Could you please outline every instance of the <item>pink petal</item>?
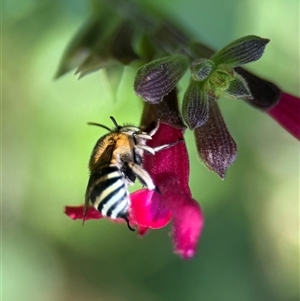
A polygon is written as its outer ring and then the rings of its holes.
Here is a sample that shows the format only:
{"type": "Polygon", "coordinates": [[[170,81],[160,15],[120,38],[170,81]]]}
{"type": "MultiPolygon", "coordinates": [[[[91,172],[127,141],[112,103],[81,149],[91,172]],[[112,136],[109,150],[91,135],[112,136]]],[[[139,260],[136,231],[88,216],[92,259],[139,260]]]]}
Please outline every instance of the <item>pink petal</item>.
{"type": "Polygon", "coordinates": [[[177,207],[173,212],[173,228],[174,250],[175,252],[185,259],[189,259],[195,255],[198,241],[203,227],[204,221],[203,217],[202,212],[198,203],[194,199],[190,198],[188,201],[186,198],[186,204],[177,207]]]}
{"type": "MultiPolygon", "coordinates": [[[[64,213],[68,216],[74,220],[79,219],[83,219],[84,206],[66,206],[65,209],[64,213]]],[[[103,218],[99,211],[98,211],[93,207],[88,207],[85,218],[85,220],[94,219],[99,219],[103,218]]]]}
{"type": "Polygon", "coordinates": [[[300,98],[290,95],[286,93],[282,93],[281,97],[278,103],[274,107],[266,112],[273,118],[295,137],[300,141],[300,98]]]}
{"type": "Polygon", "coordinates": [[[142,189],[135,192],[130,195],[131,201],[130,220],[139,226],[155,229],[161,228],[167,225],[171,218],[171,213],[169,209],[164,206],[163,202],[161,202],[161,195],[156,192],[146,189],[142,189]]]}
{"type": "Polygon", "coordinates": [[[175,176],[168,175],[161,175],[165,180],[164,184],[162,187],[162,194],[167,205],[172,210],[173,228],[174,252],[186,259],[193,257],[195,255],[198,241],[202,231],[204,221],[200,205],[191,196],[190,191],[187,193],[182,190],[175,176]]]}
{"type": "MultiPolygon", "coordinates": [[[[114,219],[101,215],[101,213],[95,209],[96,208],[89,206],[91,207],[88,207],[85,218],[85,222],[87,220],[95,219],[97,220],[102,218],[106,218],[114,222],[119,223],[125,223],[125,220],[121,218],[114,219]]],[[[80,205],[82,206],[66,206],[65,209],[65,214],[74,220],[80,219],[78,220],[83,220],[83,216],[84,206],[80,205]]]]}
{"type": "Polygon", "coordinates": [[[149,228],[147,227],[139,226],[137,227],[139,236],[142,236],[146,234],[147,231],[148,233],[149,228]]]}
{"type": "MultiPolygon", "coordinates": [[[[155,183],[159,186],[160,181],[155,179],[160,175],[167,172],[176,175],[178,181],[180,186],[184,191],[189,192],[189,188],[188,184],[189,178],[189,162],[187,150],[184,141],[183,141],[167,149],[161,151],[155,154],[155,156],[149,154],[145,154],[145,160],[144,165],[145,169],[149,172],[153,179],[155,183]]],[[[160,145],[172,143],[179,140],[183,140],[183,135],[182,130],[174,128],[166,124],[160,124],[159,128],[153,139],[149,141],[148,145],[154,147],[160,145]]]]}
{"type": "MultiPolygon", "coordinates": [[[[160,201],[164,207],[172,211],[173,227],[174,251],[185,259],[193,257],[196,251],[197,244],[203,227],[203,216],[199,204],[193,199],[188,185],[189,177],[189,163],[187,150],[184,142],[179,142],[178,144],[158,153],[154,156],[148,155],[145,156],[145,167],[148,171],[161,192],[160,201]]],[[[182,130],[174,128],[165,124],[161,124],[157,132],[148,144],[153,147],[164,144],[171,143],[177,140],[183,139],[183,135],[182,130]]]]}

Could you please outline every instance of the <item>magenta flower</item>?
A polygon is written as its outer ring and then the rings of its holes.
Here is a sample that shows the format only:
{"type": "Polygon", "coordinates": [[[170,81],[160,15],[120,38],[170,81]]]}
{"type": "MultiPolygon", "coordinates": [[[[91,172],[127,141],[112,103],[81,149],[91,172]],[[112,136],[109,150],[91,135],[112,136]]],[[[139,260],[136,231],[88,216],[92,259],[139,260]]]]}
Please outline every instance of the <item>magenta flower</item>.
{"type": "Polygon", "coordinates": [[[273,118],[283,127],[295,137],[300,141],[300,98],[290,95],[286,93],[282,93],[280,98],[277,104],[266,112],[273,118]]]}
{"type": "MultiPolygon", "coordinates": [[[[150,229],[157,229],[166,226],[172,218],[173,224],[173,228],[172,232],[174,243],[174,251],[182,257],[186,259],[193,257],[196,251],[197,243],[203,227],[203,216],[199,204],[193,199],[188,185],[189,173],[189,165],[188,156],[185,144],[180,141],[178,144],[160,152],[154,155],[145,155],[144,167],[148,171],[158,188],[160,193],[144,189],[139,190],[131,194],[131,208],[129,214],[130,223],[136,224],[140,235],[145,234],[150,229]]],[[[159,129],[149,144],[150,146],[166,144],[183,139],[182,131],[166,124],[161,124],[159,129]]],[[[72,207],[67,206],[64,213],[73,219],[83,219],[83,206],[72,207]]],[[[91,207],[87,211],[86,219],[99,219],[103,217],[98,211],[91,207]]],[[[125,221],[121,219],[115,219],[112,221],[121,222],[125,221]]]]}
{"type": "MultiPolygon", "coordinates": [[[[184,258],[190,258],[195,254],[197,242],[203,226],[203,216],[199,204],[193,199],[188,185],[189,173],[189,162],[186,147],[184,143],[178,143],[177,145],[158,153],[154,156],[150,155],[145,155],[145,168],[149,173],[159,189],[160,194],[146,190],[136,192],[132,194],[133,205],[143,199],[147,199],[151,203],[156,203],[156,207],[153,213],[159,216],[171,213],[173,224],[174,251],[184,258]]],[[[160,128],[149,144],[150,146],[159,145],[170,143],[183,138],[182,130],[174,128],[166,124],[161,124],[160,128]]],[[[138,224],[143,225],[141,219],[138,224]]]]}

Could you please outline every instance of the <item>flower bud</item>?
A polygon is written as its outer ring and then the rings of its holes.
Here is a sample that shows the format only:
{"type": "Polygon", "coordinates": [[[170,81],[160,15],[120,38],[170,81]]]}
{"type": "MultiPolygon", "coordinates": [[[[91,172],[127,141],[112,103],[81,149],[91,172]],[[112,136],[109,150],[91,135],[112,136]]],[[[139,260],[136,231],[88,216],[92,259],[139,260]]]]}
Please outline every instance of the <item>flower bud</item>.
{"type": "Polygon", "coordinates": [[[152,61],[142,66],[138,71],[135,80],[134,85],[134,89],[137,95],[141,96],[144,100],[148,102],[153,104],[161,102],[164,96],[174,89],[180,79],[184,74],[188,67],[188,61],[186,57],[178,55],[172,55],[174,56],[169,56],[152,61]]]}

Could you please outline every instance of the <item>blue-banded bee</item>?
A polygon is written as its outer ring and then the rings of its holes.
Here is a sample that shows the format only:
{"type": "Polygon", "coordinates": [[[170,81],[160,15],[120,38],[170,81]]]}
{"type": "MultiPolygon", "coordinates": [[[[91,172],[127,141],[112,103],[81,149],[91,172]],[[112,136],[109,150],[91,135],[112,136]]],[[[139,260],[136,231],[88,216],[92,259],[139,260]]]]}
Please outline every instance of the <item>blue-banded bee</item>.
{"type": "Polygon", "coordinates": [[[143,131],[138,127],[130,125],[119,126],[114,118],[110,117],[115,127],[114,129],[110,129],[104,125],[96,123],[87,123],[101,127],[110,132],[100,138],[97,142],[92,152],[89,163],[90,175],[85,194],[85,202],[84,217],[90,202],[102,215],[113,219],[120,218],[124,219],[127,223],[129,229],[134,230],[130,225],[128,216],[128,212],[130,205],[128,186],[133,184],[137,178],[142,184],[151,190],[158,190],[153,182],[151,177],[142,165],[144,151],[153,155],[157,152],[177,144],[180,140],[170,144],[161,145],[153,148],[146,145],[146,141],[151,139],[159,127],[159,122],[151,132],[147,133],[143,131]]]}

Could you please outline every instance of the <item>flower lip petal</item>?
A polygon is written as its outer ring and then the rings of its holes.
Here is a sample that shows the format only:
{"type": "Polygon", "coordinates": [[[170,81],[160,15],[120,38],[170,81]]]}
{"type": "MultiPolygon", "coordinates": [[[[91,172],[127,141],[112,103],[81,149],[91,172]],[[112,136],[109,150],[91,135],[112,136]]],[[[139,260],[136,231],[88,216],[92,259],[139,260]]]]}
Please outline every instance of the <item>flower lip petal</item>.
{"type": "Polygon", "coordinates": [[[161,228],[165,226],[170,222],[171,218],[171,213],[169,209],[163,206],[163,202],[161,200],[161,196],[157,192],[150,190],[146,189],[142,189],[135,192],[130,195],[131,201],[130,220],[139,226],[155,229],[161,228]]]}
{"type": "MultiPolygon", "coordinates": [[[[80,205],[81,206],[65,206],[65,210],[64,213],[72,219],[75,220],[79,219],[83,220],[84,210],[84,206],[80,205]]],[[[85,220],[94,219],[99,219],[103,218],[103,217],[100,212],[95,209],[94,207],[88,207],[85,218],[85,220]]]]}
{"type": "Polygon", "coordinates": [[[190,200],[183,206],[178,207],[177,211],[174,215],[174,228],[173,233],[174,241],[175,245],[174,252],[178,254],[185,259],[189,259],[195,255],[197,246],[198,240],[203,228],[204,220],[202,212],[198,203],[194,200],[190,198],[190,200]]]}
{"type": "Polygon", "coordinates": [[[92,206],[88,207],[84,218],[84,208],[83,204],[78,206],[65,206],[65,210],[64,213],[72,219],[75,220],[80,219],[78,220],[83,220],[85,221],[94,219],[95,220],[101,219],[103,218],[108,219],[114,222],[119,223],[125,223],[125,221],[123,218],[119,218],[113,219],[106,216],[104,216],[97,210],[93,207],[92,206]]]}
{"type": "Polygon", "coordinates": [[[192,197],[190,191],[184,191],[179,182],[176,174],[160,174],[161,179],[165,179],[164,184],[161,188],[164,201],[168,208],[170,208],[172,213],[173,227],[172,231],[174,244],[174,252],[178,254],[185,259],[188,259],[194,256],[196,252],[198,241],[202,231],[204,221],[201,209],[198,203],[192,197]]]}
{"type": "MultiPolygon", "coordinates": [[[[184,143],[179,143],[173,146],[154,155],[156,156],[145,155],[145,159],[144,166],[151,176],[161,192],[160,197],[161,206],[170,209],[172,215],[173,227],[174,252],[186,259],[193,257],[195,255],[198,241],[203,227],[203,216],[199,204],[193,199],[188,185],[189,179],[189,161],[186,147],[184,143]]],[[[157,132],[154,136],[152,140],[147,143],[151,146],[165,144],[179,139],[183,139],[183,135],[182,130],[174,128],[166,124],[161,124],[157,132]]]]}
{"type": "Polygon", "coordinates": [[[137,227],[138,233],[139,236],[143,236],[144,235],[148,232],[149,228],[141,226],[139,226],[137,227]]]}

